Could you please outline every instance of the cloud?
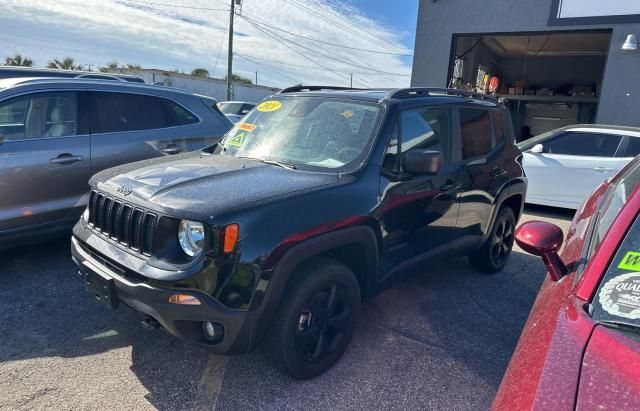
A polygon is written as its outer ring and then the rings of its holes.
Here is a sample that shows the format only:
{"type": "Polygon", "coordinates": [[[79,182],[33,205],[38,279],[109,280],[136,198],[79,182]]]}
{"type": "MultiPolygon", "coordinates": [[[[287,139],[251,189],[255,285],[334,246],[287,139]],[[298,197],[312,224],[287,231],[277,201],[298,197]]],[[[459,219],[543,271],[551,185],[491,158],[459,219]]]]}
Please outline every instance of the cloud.
{"type": "MultiPolygon", "coordinates": [[[[123,63],[136,63],[149,68],[190,70],[195,67],[205,67],[218,78],[226,74],[227,48],[228,0],[160,0],[147,2],[128,0],[4,0],[0,11],[0,51],[7,55],[20,52],[34,59],[37,65],[45,65],[49,59],[69,55],[81,63],[101,66],[113,60],[123,63]]],[[[408,54],[413,52],[401,42],[406,35],[368,17],[360,10],[342,1],[326,0],[244,0],[240,18],[236,15],[234,43],[234,72],[250,77],[258,70],[260,84],[283,86],[295,83],[349,85],[349,72],[354,75],[354,87],[395,87],[409,85],[410,58],[391,53],[408,54]],[[311,41],[296,37],[288,32],[319,40],[311,41]],[[359,48],[387,53],[379,54],[355,50],[359,48]],[[335,43],[352,48],[337,47],[325,43],[335,43]]]]}

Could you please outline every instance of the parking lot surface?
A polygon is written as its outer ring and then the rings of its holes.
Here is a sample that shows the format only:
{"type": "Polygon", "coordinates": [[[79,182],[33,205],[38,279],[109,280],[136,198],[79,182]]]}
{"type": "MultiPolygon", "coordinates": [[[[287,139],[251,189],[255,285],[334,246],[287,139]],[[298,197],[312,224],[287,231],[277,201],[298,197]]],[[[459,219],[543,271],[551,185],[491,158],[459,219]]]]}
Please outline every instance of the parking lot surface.
{"type": "MultiPolygon", "coordinates": [[[[299,382],[280,374],[257,352],[243,356],[223,357],[212,355],[205,350],[177,339],[160,330],[149,332],[140,327],[140,315],[125,307],[113,312],[89,298],[70,258],[68,240],[63,240],[0,252],[0,409],[217,409],[221,410],[242,409],[487,409],[491,403],[545,274],[542,261],[516,248],[503,272],[493,275],[479,273],[469,266],[465,257],[422,268],[419,273],[364,305],[360,325],[349,349],[336,366],[316,379],[299,382]]],[[[572,213],[554,209],[526,208],[523,220],[542,219],[559,224],[566,233],[572,213]]]]}

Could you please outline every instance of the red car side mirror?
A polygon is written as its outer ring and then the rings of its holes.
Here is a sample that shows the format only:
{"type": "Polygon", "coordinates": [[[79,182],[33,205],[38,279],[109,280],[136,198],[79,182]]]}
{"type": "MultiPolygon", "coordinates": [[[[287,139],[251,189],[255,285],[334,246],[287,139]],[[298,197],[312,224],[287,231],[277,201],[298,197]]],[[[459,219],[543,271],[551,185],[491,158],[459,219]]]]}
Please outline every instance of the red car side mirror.
{"type": "Polygon", "coordinates": [[[564,239],[562,230],[557,226],[548,222],[538,221],[529,221],[519,226],[515,232],[515,239],[518,245],[525,251],[534,255],[541,256],[546,266],[553,281],[557,282],[569,271],[558,255],[558,251],[562,245],[564,239]]]}

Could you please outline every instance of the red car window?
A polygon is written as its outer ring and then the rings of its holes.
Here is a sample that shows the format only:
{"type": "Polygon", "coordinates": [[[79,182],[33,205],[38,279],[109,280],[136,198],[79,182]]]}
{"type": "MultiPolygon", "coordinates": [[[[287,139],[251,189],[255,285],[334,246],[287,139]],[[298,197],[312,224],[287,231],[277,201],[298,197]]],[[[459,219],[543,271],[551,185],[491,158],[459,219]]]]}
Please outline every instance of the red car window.
{"type": "Polygon", "coordinates": [[[621,324],[637,327],[640,331],[640,218],[636,217],[634,222],[611,261],[596,293],[592,303],[593,311],[593,318],[598,321],[606,323],[621,324]]]}

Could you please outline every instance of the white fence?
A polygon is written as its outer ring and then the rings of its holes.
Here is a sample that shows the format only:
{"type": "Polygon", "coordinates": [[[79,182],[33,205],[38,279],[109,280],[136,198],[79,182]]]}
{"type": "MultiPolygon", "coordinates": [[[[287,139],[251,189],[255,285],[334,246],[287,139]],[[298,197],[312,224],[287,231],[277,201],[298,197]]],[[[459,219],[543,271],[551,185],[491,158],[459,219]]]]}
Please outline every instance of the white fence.
{"type": "MultiPolygon", "coordinates": [[[[212,78],[202,78],[194,77],[189,75],[152,69],[142,69],[140,70],[118,70],[124,73],[129,74],[136,75],[144,79],[148,84],[161,83],[169,87],[173,87],[212,97],[219,101],[226,101],[226,81],[212,78]]],[[[236,82],[233,87],[233,100],[253,102],[258,102],[267,97],[279,91],[279,88],[274,88],[262,86],[238,84],[236,82]]]]}

